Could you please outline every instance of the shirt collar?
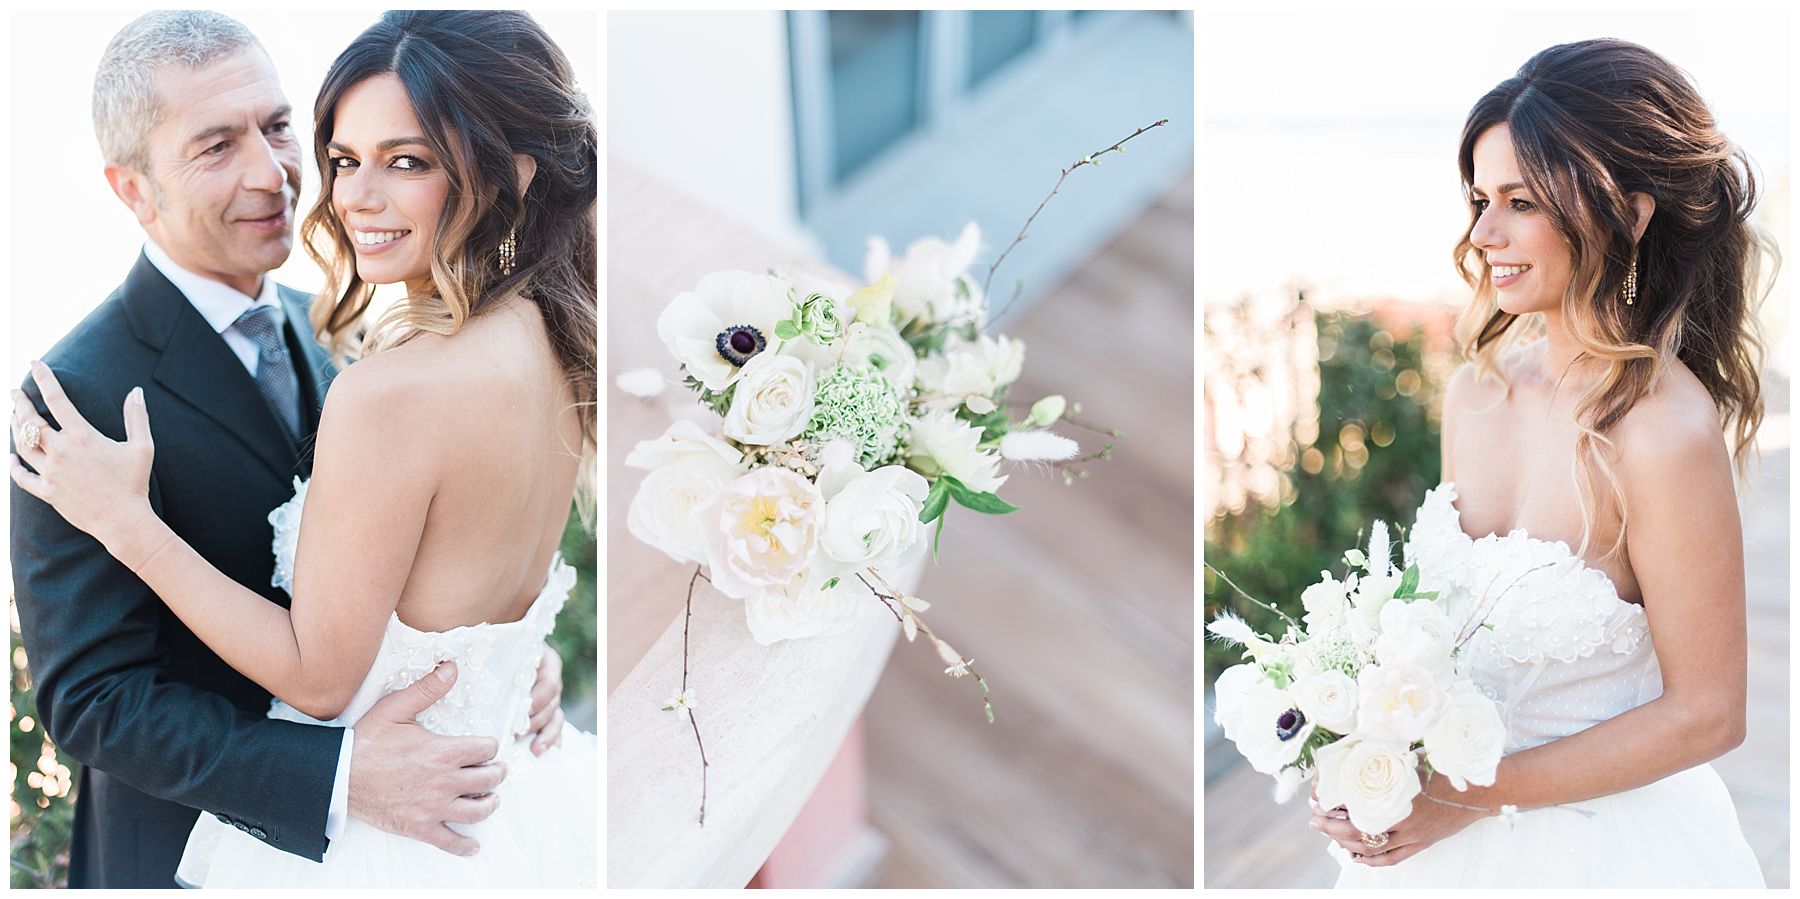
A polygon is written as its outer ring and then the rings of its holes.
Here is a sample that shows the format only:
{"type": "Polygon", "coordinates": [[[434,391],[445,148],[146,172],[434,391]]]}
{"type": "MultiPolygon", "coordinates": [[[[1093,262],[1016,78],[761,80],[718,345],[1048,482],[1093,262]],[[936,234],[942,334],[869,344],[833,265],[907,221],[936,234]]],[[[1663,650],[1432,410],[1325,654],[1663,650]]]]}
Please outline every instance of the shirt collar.
{"type": "Polygon", "coordinates": [[[223,334],[252,306],[263,305],[274,307],[278,314],[285,313],[279,302],[275,279],[265,272],[259,294],[251,297],[217,281],[195,273],[179,265],[153,240],[147,240],[144,247],[145,256],[188,300],[216,332],[223,334]]]}

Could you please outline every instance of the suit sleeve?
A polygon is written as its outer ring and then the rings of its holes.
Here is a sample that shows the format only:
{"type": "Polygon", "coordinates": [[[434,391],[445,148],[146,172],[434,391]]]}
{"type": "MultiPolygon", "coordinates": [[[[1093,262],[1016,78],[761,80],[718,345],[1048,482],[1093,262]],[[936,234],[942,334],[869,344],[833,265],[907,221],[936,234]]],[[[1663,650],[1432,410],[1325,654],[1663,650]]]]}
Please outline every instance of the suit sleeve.
{"type": "MultiPolygon", "coordinates": [[[[93,538],[69,525],[53,508],[13,484],[11,488],[11,557],[18,614],[41,719],[49,736],[75,758],[154,796],[231,818],[275,848],[317,861],[324,857],[327,813],[344,730],[272,719],[238,708],[221,695],[166,677],[157,633],[165,621],[160,600],[93,538]]],[[[120,403],[108,401],[58,371],[66,391],[92,424],[110,436],[123,438],[120,403]]],[[[28,380],[24,388],[44,419],[50,420],[34,384],[28,380]]],[[[161,505],[153,475],[150,498],[160,515],[161,505]]]]}

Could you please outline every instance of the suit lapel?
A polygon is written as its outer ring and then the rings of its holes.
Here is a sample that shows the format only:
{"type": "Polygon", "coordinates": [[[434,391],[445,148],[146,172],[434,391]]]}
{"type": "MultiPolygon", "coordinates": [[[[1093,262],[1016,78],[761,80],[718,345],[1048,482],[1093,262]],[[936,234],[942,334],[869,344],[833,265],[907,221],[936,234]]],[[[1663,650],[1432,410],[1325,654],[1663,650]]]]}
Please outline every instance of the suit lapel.
{"type": "Polygon", "coordinates": [[[187,299],[142,255],[127,280],[126,289],[133,325],[140,338],[163,352],[153,376],[158,383],[213,421],[245,446],[284,486],[297,472],[299,450],[276,419],[245,367],[187,299]]]}
{"type": "Polygon", "coordinates": [[[300,458],[303,476],[309,477],[313,458],[313,450],[325,395],[337,371],[325,349],[313,337],[304,294],[279,286],[279,293],[287,318],[289,347],[301,385],[303,425],[300,458]]]}

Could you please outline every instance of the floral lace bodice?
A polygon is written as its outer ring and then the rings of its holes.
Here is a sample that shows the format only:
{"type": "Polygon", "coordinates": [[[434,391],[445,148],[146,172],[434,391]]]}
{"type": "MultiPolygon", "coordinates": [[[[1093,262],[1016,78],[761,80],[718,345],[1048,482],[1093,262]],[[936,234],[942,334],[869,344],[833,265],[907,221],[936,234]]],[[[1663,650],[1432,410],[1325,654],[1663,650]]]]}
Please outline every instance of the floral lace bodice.
{"type": "MultiPolygon", "coordinates": [[[[527,728],[530,690],[534,683],[544,641],[576,580],[576,572],[558,557],[552,562],[546,583],[521,620],[496,624],[482,623],[441,632],[424,632],[407,625],[391,614],[375,660],[345,711],[327,724],[352,725],[374,702],[430,673],[441,660],[454,660],[459,674],[449,694],[417,718],[425,728],[440,734],[492,736],[504,747],[527,728]]],[[[295,478],[296,496],[270,514],[276,563],[272,585],[291,591],[295,551],[308,483],[295,478]]],[[[294,720],[314,720],[276,700],[270,716],[294,720]]]]}
{"type": "Polygon", "coordinates": [[[1622,600],[1606,574],[1586,566],[1563,542],[1534,539],[1521,530],[1474,539],[1462,531],[1454,485],[1448,482],[1427,492],[1405,547],[1406,563],[1421,565],[1421,590],[1437,590],[1460,634],[1476,628],[1459,656],[1459,665],[1483,692],[1501,704],[1507,727],[1507,754],[1573,734],[1655,698],[1661,693],[1661,677],[1643,608],[1622,600]]]}

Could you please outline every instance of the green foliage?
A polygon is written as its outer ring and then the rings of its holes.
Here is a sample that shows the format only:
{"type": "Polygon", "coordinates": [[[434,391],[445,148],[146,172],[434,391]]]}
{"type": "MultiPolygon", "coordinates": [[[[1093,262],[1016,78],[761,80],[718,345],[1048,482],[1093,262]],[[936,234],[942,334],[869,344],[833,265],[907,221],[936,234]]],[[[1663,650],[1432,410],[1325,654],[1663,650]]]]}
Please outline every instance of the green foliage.
{"type": "MultiPolygon", "coordinates": [[[[15,775],[11,829],[11,888],[42,888],[66,886],[75,797],[66,787],[78,779],[79,763],[53,746],[38,717],[26,656],[19,638],[16,613],[13,617],[13,675],[11,683],[11,760],[15,775]]],[[[564,705],[568,707],[597,702],[597,543],[594,535],[583,529],[572,507],[560,548],[563,560],[577,571],[577,581],[559,616],[550,643],[563,659],[564,705]]]]}
{"type": "MultiPolygon", "coordinates": [[[[1313,444],[1295,447],[1294,458],[1311,461],[1281,473],[1283,505],[1276,509],[1253,507],[1215,517],[1206,528],[1205,558],[1252,596],[1277,606],[1297,619],[1304,613],[1299,594],[1327,569],[1342,576],[1344,551],[1362,542],[1374,518],[1409,527],[1424,493],[1440,479],[1439,425],[1433,413],[1441,390],[1428,375],[1425,340],[1418,332],[1391,335],[1363,316],[1322,313],[1318,319],[1320,370],[1319,437],[1313,444]]],[[[1253,629],[1279,638],[1286,628],[1277,615],[1237,595],[1223,580],[1207,571],[1204,587],[1206,621],[1227,609],[1242,617],[1253,629]]],[[[1238,650],[1215,641],[1207,641],[1205,667],[1208,680],[1237,660],[1238,650]]]]}
{"type": "Polygon", "coordinates": [[[716,392],[707,389],[699,379],[691,374],[686,374],[683,381],[684,385],[698,394],[700,402],[706,406],[718,416],[722,417],[729,411],[736,385],[735,383],[727,386],[725,390],[716,392]]]}

